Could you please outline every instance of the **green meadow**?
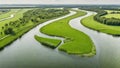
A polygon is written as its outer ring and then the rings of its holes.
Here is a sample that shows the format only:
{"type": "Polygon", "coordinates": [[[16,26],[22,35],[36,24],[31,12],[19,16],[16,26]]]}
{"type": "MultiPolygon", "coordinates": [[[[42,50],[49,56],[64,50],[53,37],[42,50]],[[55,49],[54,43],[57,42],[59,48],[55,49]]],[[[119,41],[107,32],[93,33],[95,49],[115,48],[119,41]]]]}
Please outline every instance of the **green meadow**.
{"type": "Polygon", "coordinates": [[[120,18],[120,14],[116,13],[117,14],[110,14],[113,12],[120,12],[120,11],[114,10],[106,10],[108,14],[103,16],[103,17],[110,18],[120,18]]]}
{"type": "Polygon", "coordinates": [[[102,24],[98,22],[93,19],[94,15],[92,15],[83,19],[81,20],[83,21],[81,21],[83,25],[89,28],[102,32],[113,35],[120,35],[120,26],[113,26],[102,24]]]}
{"type": "Polygon", "coordinates": [[[112,18],[112,17],[116,18],[120,18],[120,14],[108,14],[104,16],[104,17],[108,18],[112,18]]]}

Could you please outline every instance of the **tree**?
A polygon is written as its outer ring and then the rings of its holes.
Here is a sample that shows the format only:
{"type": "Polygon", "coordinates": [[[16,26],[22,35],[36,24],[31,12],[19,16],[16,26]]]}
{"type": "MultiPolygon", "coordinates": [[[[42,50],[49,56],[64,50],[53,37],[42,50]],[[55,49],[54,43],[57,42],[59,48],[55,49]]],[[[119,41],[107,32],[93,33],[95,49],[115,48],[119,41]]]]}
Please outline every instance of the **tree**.
{"type": "Polygon", "coordinates": [[[6,35],[10,34],[14,35],[15,33],[13,30],[13,28],[7,28],[9,29],[5,29],[4,32],[6,35]]]}
{"type": "Polygon", "coordinates": [[[1,34],[2,36],[2,32],[0,32],[1,34]]]}
{"type": "Polygon", "coordinates": [[[2,29],[4,29],[4,26],[2,26],[2,29]]]}
{"type": "Polygon", "coordinates": [[[6,22],[5,26],[7,27],[8,25],[6,22]]]}

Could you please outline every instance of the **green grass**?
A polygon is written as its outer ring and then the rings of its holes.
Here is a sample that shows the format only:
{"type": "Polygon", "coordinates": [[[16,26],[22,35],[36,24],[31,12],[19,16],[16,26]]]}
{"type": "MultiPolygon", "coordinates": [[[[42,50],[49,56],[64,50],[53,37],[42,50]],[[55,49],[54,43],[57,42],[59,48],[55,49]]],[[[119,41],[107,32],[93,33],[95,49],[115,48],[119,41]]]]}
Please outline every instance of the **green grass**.
{"type": "MultiPolygon", "coordinates": [[[[24,12],[28,11],[30,9],[22,9],[20,10],[15,13],[15,17],[10,19],[5,20],[1,22],[0,23],[0,30],[2,25],[3,27],[5,24],[10,22],[11,21],[15,21],[22,17],[24,12]]],[[[18,9],[14,10],[15,11],[18,9]]],[[[4,16],[4,15],[3,14],[3,16],[4,16]]],[[[8,15],[8,17],[9,17],[9,16],[8,15]]]]}
{"type": "MultiPolygon", "coordinates": [[[[5,34],[0,36],[0,37],[4,37],[7,36],[6,38],[0,40],[0,49],[4,48],[7,45],[9,44],[18,38],[21,37],[21,35],[22,35],[35,26],[35,25],[33,26],[33,23],[30,22],[28,22],[28,24],[24,26],[21,26],[20,28],[17,29],[17,28],[14,28],[15,33],[16,32],[16,35],[6,35],[5,34]]],[[[15,21],[22,17],[24,12],[28,11],[28,10],[30,10],[30,9],[19,9],[19,11],[17,11],[18,9],[14,9],[12,10],[13,13],[13,11],[16,12],[15,14],[15,17],[14,18],[8,19],[1,22],[0,22],[0,31],[4,31],[1,29],[1,27],[5,25],[6,22],[8,24],[10,21],[15,21]],[[17,12],[16,11],[17,11],[17,12]]],[[[2,14],[4,16],[4,14],[2,14]]],[[[6,15],[6,14],[5,14],[6,15]]]]}
{"type": "Polygon", "coordinates": [[[103,17],[110,18],[114,17],[115,18],[120,18],[120,14],[106,14],[108,15],[104,15],[103,17]]]}
{"type": "Polygon", "coordinates": [[[42,33],[43,33],[54,36],[64,37],[65,39],[64,43],[65,41],[65,43],[59,47],[59,51],[60,50],[64,51],[70,54],[76,54],[78,55],[89,54],[91,53],[92,55],[96,53],[92,51],[94,50],[95,51],[94,45],[92,41],[89,36],[82,32],[77,30],[70,27],[68,23],[69,23],[70,20],[78,17],[81,16],[85,15],[86,13],[81,11],[77,11],[77,14],[73,15],[63,19],[53,22],[47,25],[40,29],[42,33]]]}
{"type": "Polygon", "coordinates": [[[94,15],[92,15],[83,19],[81,20],[83,21],[81,21],[83,25],[92,29],[102,32],[113,35],[120,35],[120,26],[113,26],[102,24],[98,22],[93,19],[94,15]]]}
{"type": "MultiPolygon", "coordinates": [[[[13,13],[15,13],[15,16],[13,18],[8,19],[1,22],[0,22],[0,30],[2,32],[4,31],[2,30],[2,26],[4,26],[5,24],[9,24],[10,21],[15,21],[22,17],[24,12],[28,11],[28,10],[30,10],[30,9],[11,9],[11,11],[8,13],[0,15],[0,18],[4,18],[6,16],[7,17],[8,14],[8,17],[13,13]],[[15,12],[16,12],[16,13],[15,12]]],[[[3,35],[0,35],[0,38],[6,36],[4,34],[3,35]]]]}
{"type": "Polygon", "coordinates": [[[0,15],[0,19],[6,18],[10,17],[11,14],[15,14],[19,9],[12,9],[8,12],[0,15]]]}
{"type": "Polygon", "coordinates": [[[52,48],[54,48],[58,46],[61,42],[61,40],[56,39],[52,39],[40,37],[36,35],[35,34],[35,39],[41,43],[52,48]]]}
{"type": "Polygon", "coordinates": [[[9,35],[5,38],[1,40],[0,41],[0,49],[4,48],[6,46],[14,41],[18,38],[19,38],[24,34],[34,27],[43,22],[47,20],[45,20],[37,24],[33,24],[33,22],[31,22],[31,21],[26,24],[26,25],[19,28],[20,29],[15,31],[17,31],[15,35],[9,35]]]}
{"type": "MultiPolygon", "coordinates": [[[[16,28],[17,27],[13,27],[13,29],[15,31],[15,35],[10,35],[12,34],[7,35],[6,34],[4,39],[0,39],[0,49],[2,49],[9,44],[10,44],[14,41],[19,38],[21,38],[21,36],[27,32],[41,23],[45,22],[46,21],[51,20],[49,19],[44,19],[42,20],[38,23],[32,22],[33,21],[29,21],[23,26],[24,25],[20,25],[20,26],[16,28]],[[7,36],[7,37],[6,38],[6,36],[7,36]]],[[[15,17],[1,22],[0,25],[0,27],[2,27],[2,25],[6,24],[4,23],[9,23],[11,21],[15,21],[22,17],[23,17],[23,13],[31,9],[22,9],[18,11],[15,15],[15,17]]],[[[57,17],[54,17],[50,19],[56,18],[57,17]]],[[[12,27],[12,26],[9,25],[9,27],[12,27]]],[[[0,28],[0,29],[1,29],[1,28],[0,28]]]]}
{"type": "Polygon", "coordinates": [[[107,11],[108,14],[101,17],[112,18],[112,17],[116,18],[120,18],[120,14],[112,14],[110,13],[115,11],[116,12],[120,12],[120,11],[114,10],[104,10],[107,11]]]}
{"type": "MultiPolygon", "coordinates": [[[[22,28],[17,32],[16,31],[16,35],[9,35],[5,38],[1,40],[0,41],[0,49],[4,48],[6,46],[14,41],[18,38],[19,38],[24,34],[34,27],[38,25],[40,23],[36,24],[32,25],[33,24],[30,25],[31,22],[28,23],[30,24],[28,24],[22,28]]],[[[32,23],[33,23],[33,22],[32,21],[32,23]]]]}
{"type": "Polygon", "coordinates": [[[4,11],[6,12],[0,11],[0,16],[3,14],[9,13],[11,11],[4,11]]]}
{"type": "Polygon", "coordinates": [[[120,12],[119,10],[104,10],[107,11],[109,13],[116,11],[114,12],[120,12]]]}

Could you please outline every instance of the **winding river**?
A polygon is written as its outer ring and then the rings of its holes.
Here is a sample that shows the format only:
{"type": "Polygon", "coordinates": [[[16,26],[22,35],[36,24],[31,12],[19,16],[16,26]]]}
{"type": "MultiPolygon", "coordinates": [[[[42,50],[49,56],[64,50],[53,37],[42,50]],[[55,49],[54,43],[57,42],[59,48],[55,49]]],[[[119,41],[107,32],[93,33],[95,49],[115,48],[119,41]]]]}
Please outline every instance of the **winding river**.
{"type": "MultiPolygon", "coordinates": [[[[76,13],[72,11],[71,12],[71,13],[65,16],[52,20],[45,22],[44,23],[39,25],[28,32],[19,39],[18,39],[8,46],[6,47],[1,51],[0,52],[0,68],[119,68],[120,66],[120,46],[119,41],[120,43],[120,38],[118,37],[114,37],[110,35],[108,35],[104,33],[100,33],[96,31],[94,31],[85,27],[80,24],[80,20],[85,17],[89,16],[90,15],[95,13],[93,12],[87,11],[88,14],[84,16],[73,19],[69,23],[71,27],[76,29],[82,31],[91,37],[96,46],[97,53],[95,56],[91,57],[80,57],[66,54],[66,53],[59,51],[54,50],[45,46],[44,46],[38,42],[34,39],[34,35],[38,35],[51,38],[53,37],[48,36],[39,32],[39,28],[40,28],[52,22],[66,17],[72,15],[76,13]]],[[[56,37],[53,38],[59,38],[59,39],[64,40],[63,38],[56,37]]]]}

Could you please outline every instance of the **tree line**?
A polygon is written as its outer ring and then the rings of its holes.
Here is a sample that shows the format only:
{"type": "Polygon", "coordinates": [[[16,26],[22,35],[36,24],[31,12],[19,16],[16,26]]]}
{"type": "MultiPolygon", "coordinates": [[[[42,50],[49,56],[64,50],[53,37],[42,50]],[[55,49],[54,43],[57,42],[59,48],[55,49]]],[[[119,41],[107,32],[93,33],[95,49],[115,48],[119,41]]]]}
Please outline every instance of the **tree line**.
{"type": "Polygon", "coordinates": [[[24,15],[22,19],[23,19],[23,22],[26,22],[30,20],[33,22],[35,22],[35,23],[40,21],[44,19],[49,19],[53,18],[64,15],[65,14],[69,13],[70,12],[66,9],[37,9],[35,10],[31,10],[27,12],[24,13],[23,15],[24,15]]]}
{"type": "Polygon", "coordinates": [[[120,14],[120,11],[112,11],[114,12],[110,12],[110,14],[120,14]]]}
{"type": "Polygon", "coordinates": [[[109,14],[107,12],[107,11],[102,10],[98,10],[97,13],[99,13],[94,16],[94,20],[95,20],[103,24],[115,26],[120,26],[120,19],[112,17],[113,18],[107,18],[102,16],[109,14]]]}
{"type": "MultiPolygon", "coordinates": [[[[115,17],[109,18],[107,18],[103,16],[108,14],[108,12],[104,10],[107,10],[103,8],[91,8],[93,9],[87,8],[79,8],[81,9],[91,11],[97,12],[98,13],[94,16],[94,20],[99,22],[103,24],[115,26],[120,26],[120,19],[118,18],[113,18],[115,17]]],[[[120,9],[110,9],[116,11],[120,10],[120,9]]],[[[118,12],[112,12],[112,13],[116,14],[114,13],[120,13],[118,12]]]]}

